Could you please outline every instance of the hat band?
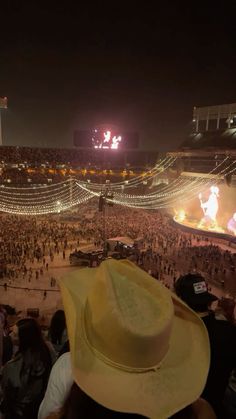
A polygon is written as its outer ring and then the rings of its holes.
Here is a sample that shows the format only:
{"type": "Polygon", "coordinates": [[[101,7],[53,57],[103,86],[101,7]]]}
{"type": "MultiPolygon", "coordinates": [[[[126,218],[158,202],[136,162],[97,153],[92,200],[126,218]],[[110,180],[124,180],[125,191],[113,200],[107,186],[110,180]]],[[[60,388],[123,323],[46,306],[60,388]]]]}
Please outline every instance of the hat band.
{"type": "Polygon", "coordinates": [[[110,366],[118,369],[124,371],[131,373],[143,373],[147,372],[154,371],[154,372],[161,368],[161,365],[165,359],[168,353],[168,350],[162,360],[158,363],[152,366],[146,367],[133,367],[123,364],[116,362],[109,358],[101,352],[95,347],[93,345],[90,341],[88,337],[88,335],[86,331],[86,318],[85,311],[84,307],[81,311],[81,319],[82,331],[84,339],[86,343],[90,349],[96,356],[99,359],[103,362],[110,366]]]}

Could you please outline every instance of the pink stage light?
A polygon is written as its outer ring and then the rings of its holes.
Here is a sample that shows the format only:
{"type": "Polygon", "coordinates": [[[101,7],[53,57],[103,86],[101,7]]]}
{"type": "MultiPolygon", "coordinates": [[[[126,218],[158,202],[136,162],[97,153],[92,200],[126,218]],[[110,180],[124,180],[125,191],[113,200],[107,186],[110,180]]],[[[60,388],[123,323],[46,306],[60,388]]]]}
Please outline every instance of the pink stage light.
{"type": "Polygon", "coordinates": [[[227,229],[236,236],[236,212],[235,212],[228,222],[227,225],[227,229]]]}

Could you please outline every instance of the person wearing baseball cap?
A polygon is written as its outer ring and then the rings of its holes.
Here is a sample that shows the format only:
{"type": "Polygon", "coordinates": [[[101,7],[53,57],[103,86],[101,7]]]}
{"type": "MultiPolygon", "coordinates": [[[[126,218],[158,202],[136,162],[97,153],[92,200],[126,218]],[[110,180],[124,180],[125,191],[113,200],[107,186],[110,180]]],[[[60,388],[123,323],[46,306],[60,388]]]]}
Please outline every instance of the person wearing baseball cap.
{"type": "Polygon", "coordinates": [[[208,292],[208,288],[206,282],[204,278],[201,274],[196,273],[190,273],[182,276],[175,282],[175,291],[178,296],[190,307],[194,310],[199,312],[203,312],[207,311],[210,304],[214,301],[219,300],[216,296],[208,292]]]}
{"type": "Polygon", "coordinates": [[[205,278],[199,273],[189,273],[179,277],[175,283],[175,292],[183,301],[201,317],[208,331],[211,349],[211,362],[207,382],[202,395],[213,407],[216,413],[218,418],[222,419],[226,417],[224,413],[223,404],[224,395],[231,372],[236,365],[236,329],[230,322],[225,319],[217,319],[214,312],[210,308],[211,303],[219,298],[209,292],[205,278]]]}

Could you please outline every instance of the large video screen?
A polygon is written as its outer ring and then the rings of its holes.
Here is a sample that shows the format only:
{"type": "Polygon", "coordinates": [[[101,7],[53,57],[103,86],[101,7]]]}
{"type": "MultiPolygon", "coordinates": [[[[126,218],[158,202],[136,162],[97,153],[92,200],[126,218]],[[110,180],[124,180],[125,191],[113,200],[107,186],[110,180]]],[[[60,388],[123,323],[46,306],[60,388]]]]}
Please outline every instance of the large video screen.
{"type": "Polygon", "coordinates": [[[80,131],[78,130],[74,132],[74,146],[78,147],[98,149],[122,150],[131,149],[139,149],[139,138],[138,133],[134,132],[126,132],[122,133],[116,129],[97,129],[92,129],[94,130],[80,131]]]}
{"type": "Polygon", "coordinates": [[[193,199],[187,201],[183,204],[181,201],[176,203],[175,211],[176,215],[175,219],[190,227],[196,228],[207,231],[226,234],[230,234],[236,237],[236,188],[230,187],[226,184],[222,183],[223,184],[212,185],[201,193],[196,195],[193,199]]]}
{"type": "Polygon", "coordinates": [[[106,131],[94,129],[92,135],[92,143],[94,148],[97,149],[116,149],[120,148],[122,141],[122,136],[117,133],[113,132],[110,130],[104,130],[106,131]]]}

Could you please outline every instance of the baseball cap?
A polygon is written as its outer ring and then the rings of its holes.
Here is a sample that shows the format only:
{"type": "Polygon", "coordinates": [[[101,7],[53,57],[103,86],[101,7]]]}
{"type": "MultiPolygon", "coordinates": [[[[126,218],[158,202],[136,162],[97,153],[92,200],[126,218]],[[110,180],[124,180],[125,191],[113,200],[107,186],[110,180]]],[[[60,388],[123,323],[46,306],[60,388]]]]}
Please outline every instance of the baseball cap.
{"type": "Polygon", "coordinates": [[[207,284],[204,278],[201,274],[196,273],[192,274],[190,273],[179,277],[175,284],[175,291],[178,296],[191,307],[195,305],[202,305],[209,304],[214,301],[218,299],[216,296],[208,292],[207,284]]]}

